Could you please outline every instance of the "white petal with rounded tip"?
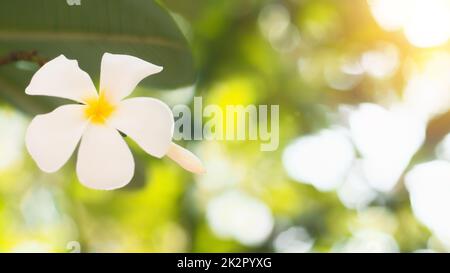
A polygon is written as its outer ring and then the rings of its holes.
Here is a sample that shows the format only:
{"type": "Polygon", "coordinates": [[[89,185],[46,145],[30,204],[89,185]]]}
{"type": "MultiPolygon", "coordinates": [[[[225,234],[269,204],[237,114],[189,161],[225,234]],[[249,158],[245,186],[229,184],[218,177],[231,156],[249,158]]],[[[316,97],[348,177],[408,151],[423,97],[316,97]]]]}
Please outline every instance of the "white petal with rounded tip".
{"type": "Polygon", "coordinates": [[[108,98],[113,102],[117,102],[131,94],[139,82],[145,78],[153,74],[159,73],[163,68],[132,56],[106,53],[103,56],[101,66],[100,91],[105,93],[108,98]]]}
{"type": "Polygon", "coordinates": [[[134,174],[134,160],[130,150],[125,142],[116,129],[101,125],[90,125],[83,135],[78,153],[77,166],[77,174],[81,183],[89,188],[105,190],[110,190],[120,188],[124,186],[130,182],[134,174]]]}
{"type": "Polygon", "coordinates": [[[112,117],[108,121],[109,124],[124,133],[139,144],[146,152],[153,156],[160,158],[166,154],[172,141],[172,137],[174,128],[174,120],[173,115],[169,107],[165,104],[157,99],[140,97],[138,98],[133,98],[122,101],[118,106],[112,117]]]}
{"type": "Polygon", "coordinates": [[[26,145],[30,154],[40,168],[46,172],[54,172],[61,168],[67,161],[75,149],[86,127],[88,122],[84,117],[83,113],[85,106],[81,105],[64,105],[47,114],[39,115],[34,118],[27,129],[26,138],[26,145]]]}
{"type": "Polygon", "coordinates": [[[58,97],[69,99],[80,102],[84,102],[93,97],[97,97],[96,89],[91,79],[87,73],[80,69],[76,60],[69,60],[63,55],[60,56],[48,62],[37,71],[25,91],[29,95],[38,95],[58,97]]]}

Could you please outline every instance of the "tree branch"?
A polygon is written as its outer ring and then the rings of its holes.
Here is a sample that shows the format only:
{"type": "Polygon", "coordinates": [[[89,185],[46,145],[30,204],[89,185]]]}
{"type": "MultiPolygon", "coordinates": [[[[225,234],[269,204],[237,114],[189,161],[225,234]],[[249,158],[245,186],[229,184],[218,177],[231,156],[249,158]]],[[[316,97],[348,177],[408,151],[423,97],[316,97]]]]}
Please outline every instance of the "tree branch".
{"type": "Polygon", "coordinates": [[[0,56],[0,65],[4,65],[19,61],[27,61],[35,63],[39,65],[39,66],[43,66],[48,60],[45,58],[39,56],[37,50],[32,50],[34,51],[20,51],[12,52],[4,56],[0,56]]]}

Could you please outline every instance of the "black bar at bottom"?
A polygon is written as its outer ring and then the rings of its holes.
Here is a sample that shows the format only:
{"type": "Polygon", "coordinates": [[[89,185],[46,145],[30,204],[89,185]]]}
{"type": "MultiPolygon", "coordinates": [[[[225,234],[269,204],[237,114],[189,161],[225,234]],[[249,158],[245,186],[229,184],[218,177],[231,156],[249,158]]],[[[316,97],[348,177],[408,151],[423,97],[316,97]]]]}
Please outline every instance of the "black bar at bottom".
{"type": "Polygon", "coordinates": [[[281,272],[309,272],[319,270],[339,270],[362,272],[369,270],[383,272],[392,269],[394,265],[400,265],[403,271],[410,268],[415,269],[419,266],[425,265],[429,269],[440,266],[439,262],[446,266],[450,257],[446,254],[417,253],[401,254],[323,254],[316,253],[300,254],[248,253],[182,253],[176,254],[166,253],[106,254],[83,253],[79,254],[0,254],[0,261],[5,268],[8,263],[16,269],[27,266],[38,265],[42,270],[45,263],[46,267],[55,267],[58,263],[71,270],[83,270],[82,272],[90,271],[97,266],[103,271],[109,268],[126,272],[281,272]]]}

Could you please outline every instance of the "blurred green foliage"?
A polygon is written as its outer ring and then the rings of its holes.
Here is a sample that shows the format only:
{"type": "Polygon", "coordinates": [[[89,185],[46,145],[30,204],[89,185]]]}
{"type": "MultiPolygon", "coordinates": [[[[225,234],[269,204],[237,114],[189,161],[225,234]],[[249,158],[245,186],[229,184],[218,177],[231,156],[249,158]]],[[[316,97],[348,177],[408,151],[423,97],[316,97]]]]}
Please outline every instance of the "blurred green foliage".
{"type": "MultiPolygon", "coordinates": [[[[405,55],[420,59],[422,53],[408,54],[415,50],[400,34],[384,32],[372,18],[366,1],[342,0],[192,0],[130,1],[82,1],[81,7],[69,7],[62,1],[3,1],[0,5],[0,56],[6,56],[12,52],[36,50],[42,58],[50,59],[60,54],[79,60],[80,66],[97,79],[101,53],[105,51],[135,55],[164,66],[164,73],[141,84],[135,94],[158,97],[172,104],[192,102],[192,95],[201,96],[209,103],[223,104],[280,104],[280,148],[274,152],[261,152],[256,142],[199,141],[188,143],[207,164],[208,172],[205,176],[195,177],[183,171],[167,160],[155,160],[133,148],[134,155],[141,160],[144,182],[138,186],[135,181],[124,189],[110,192],[96,191],[85,188],[75,178],[73,161],[57,173],[50,175],[42,173],[31,160],[22,145],[23,131],[16,132],[14,139],[0,139],[4,143],[20,142],[17,159],[13,160],[11,153],[0,155],[11,159],[0,171],[0,251],[68,251],[67,242],[80,241],[82,251],[188,252],[275,251],[274,241],[281,232],[293,226],[304,227],[314,242],[313,251],[328,251],[351,236],[355,229],[369,226],[390,234],[395,238],[401,251],[412,251],[427,247],[429,232],[413,217],[405,189],[400,185],[393,194],[382,195],[365,211],[351,210],[342,205],[334,192],[322,193],[310,186],[294,182],[285,173],[281,160],[284,147],[296,137],[316,131],[333,123],[332,113],[339,105],[376,101],[381,97],[399,96],[398,91],[405,83],[400,70],[388,78],[363,77],[343,91],[334,89],[323,75],[328,73],[339,83],[339,76],[332,72],[342,59],[350,59],[387,41],[401,49],[400,63],[406,62],[405,55]],[[274,221],[273,228],[267,238],[258,244],[248,244],[232,236],[222,236],[212,229],[207,216],[209,202],[228,190],[237,190],[261,201],[269,209],[274,221]],[[270,28],[278,22],[263,17],[268,7],[274,5],[287,11],[288,32],[277,35],[270,28]],[[176,88],[194,84],[192,90],[176,88]]],[[[33,113],[48,109],[59,101],[24,96],[23,90],[38,66],[34,62],[23,61],[0,65],[0,95],[3,107],[0,114],[10,117],[1,121],[0,130],[8,130],[7,124],[14,121],[25,126],[30,117],[18,112],[33,113]]],[[[430,157],[426,146],[417,156],[430,157]]]]}

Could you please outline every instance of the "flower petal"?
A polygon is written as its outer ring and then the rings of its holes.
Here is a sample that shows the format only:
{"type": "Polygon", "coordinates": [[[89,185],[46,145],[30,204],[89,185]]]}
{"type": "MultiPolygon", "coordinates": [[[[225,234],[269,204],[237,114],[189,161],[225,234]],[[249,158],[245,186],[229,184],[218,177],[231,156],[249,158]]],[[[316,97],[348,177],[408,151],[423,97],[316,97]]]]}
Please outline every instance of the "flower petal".
{"type": "Polygon", "coordinates": [[[172,141],[174,126],[174,120],[172,112],[166,104],[156,99],[140,97],[125,100],[120,103],[116,111],[109,121],[109,124],[127,135],[135,141],[148,153],[153,156],[160,158],[166,154],[172,141]]]}
{"type": "Polygon", "coordinates": [[[97,97],[96,89],[92,81],[87,73],[80,69],[76,60],[69,60],[63,55],[60,56],[48,62],[37,71],[25,91],[29,95],[41,95],[65,98],[84,103],[88,99],[97,97]]]}
{"type": "Polygon", "coordinates": [[[68,160],[75,149],[87,125],[88,121],[84,118],[83,113],[85,106],[81,105],[64,105],[47,114],[39,115],[34,118],[27,129],[26,138],[26,145],[29,152],[32,157],[36,162],[40,169],[46,172],[54,172],[61,168],[68,160]]]}
{"type": "Polygon", "coordinates": [[[130,150],[125,142],[116,129],[101,125],[90,125],[83,135],[78,153],[77,166],[77,172],[80,182],[87,187],[95,189],[110,190],[122,187],[130,182],[134,174],[134,160],[130,150]]]}
{"type": "Polygon", "coordinates": [[[131,94],[139,82],[145,78],[153,74],[159,73],[163,68],[140,59],[139,58],[127,55],[121,55],[105,53],[102,59],[101,68],[100,91],[105,93],[109,100],[113,102],[117,102],[131,94]]]}

